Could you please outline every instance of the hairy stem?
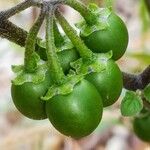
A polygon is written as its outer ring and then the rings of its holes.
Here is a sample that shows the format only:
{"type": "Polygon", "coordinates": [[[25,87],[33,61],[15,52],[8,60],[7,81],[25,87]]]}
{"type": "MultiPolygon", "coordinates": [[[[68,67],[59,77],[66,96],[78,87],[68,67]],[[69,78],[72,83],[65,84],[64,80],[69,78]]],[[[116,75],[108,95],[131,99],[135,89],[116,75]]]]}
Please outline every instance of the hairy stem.
{"type": "MultiPolygon", "coordinates": [[[[5,11],[0,12],[0,37],[8,39],[8,40],[13,42],[23,47],[25,46],[25,42],[28,34],[28,32],[15,25],[11,22],[5,19],[8,18],[6,17],[4,17],[4,12],[7,14],[9,14],[8,17],[10,16],[14,15],[16,12],[17,14],[16,10],[13,8],[10,9],[5,11]],[[7,13],[10,12],[12,13],[7,13]],[[15,11],[13,11],[14,9],[15,11]]],[[[133,90],[134,91],[138,89],[144,89],[146,85],[148,85],[150,82],[150,66],[148,66],[143,72],[137,75],[125,73],[123,71],[124,87],[125,88],[129,90],[133,90]]],[[[33,0],[31,1],[36,2],[32,5],[40,7],[43,2],[40,0],[33,0]]],[[[60,3],[64,3],[62,2],[66,0],[58,0],[54,1],[51,1],[51,3],[55,4],[60,3]]],[[[146,5],[147,3],[148,10],[150,10],[150,0],[145,0],[146,5]]],[[[24,5],[25,3],[26,6],[15,6],[19,8],[20,7],[24,9],[30,5],[27,6],[26,2],[25,0],[22,5],[24,5]]],[[[77,5],[73,7],[79,11],[79,9],[81,9],[81,5],[80,4],[80,8],[79,5],[78,6],[79,8],[75,8],[77,7],[77,5]]],[[[71,6],[71,0],[70,1],[68,0],[70,2],[66,2],[66,4],[71,6]]],[[[82,9],[81,11],[84,9],[82,7],[82,9]]],[[[82,12],[85,13],[86,11],[82,12]]],[[[83,14],[81,12],[79,13],[83,14]]],[[[31,0],[27,0],[29,1],[31,0]]],[[[72,5],[74,5],[73,3],[72,5]]]]}
{"type": "Polygon", "coordinates": [[[26,46],[25,45],[25,43],[27,36],[28,32],[17,26],[11,22],[7,20],[4,20],[0,21],[0,37],[4,38],[21,46],[22,47],[26,46]]]}
{"type": "Polygon", "coordinates": [[[63,78],[64,78],[64,75],[61,65],[60,65],[58,57],[56,53],[56,48],[54,42],[54,33],[53,28],[54,24],[53,26],[54,19],[53,16],[54,18],[53,10],[49,10],[49,12],[46,16],[46,45],[47,55],[49,67],[51,74],[52,79],[54,83],[59,84],[61,83],[63,78]]]}
{"type": "MultiPolygon", "coordinates": [[[[8,20],[8,18],[22,11],[31,6],[35,6],[40,7],[43,5],[44,1],[45,0],[26,0],[17,5],[7,10],[3,11],[0,12],[0,37],[8,39],[8,40],[17,44],[23,47],[25,46],[25,42],[27,37],[28,32],[19,27],[14,24],[8,20]]],[[[55,1],[50,1],[50,3],[54,5],[59,4],[63,2],[63,0],[53,0],[55,1]]]]}
{"type": "Polygon", "coordinates": [[[141,90],[145,88],[150,82],[150,64],[143,72],[137,75],[125,73],[123,71],[123,78],[124,84],[124,88],[127,88],[125,89],[136,91],[137,89],[141,89],[141,90]]]}
{"type": "Polygon", "coordinates": [[[89,25],[91,25],[95,24],[96,20],[96,16],[82,3],[77,0],[66,0],[65,3],[79,12],[83,17],[89,25]]]}
{"type": "Polygon", "coordinates": [[[56,17],[58,20],[63,29],[66,34],[70,39],[74,45],[77,49],[77,50],[82,58],[85,59],[91,59],[93,55],[92,51],[89,49],[87,47],[77,34],[77,33],[70,25],[67,21],[59,11],[56,11],[56,17]]]}
{"type": "Polygon", "coordinates": [[[56,23],[56,21],[55,19],[53,25],[54,23],[54,32],[55,44],[57,48],[58,46],[59,48],[60,44],[61,46],[64,41],[64,39],[60,32],[56,23]]]}
{"type": "Polygon", "coordinates": [[[19,4],[15,6],[10,9],[3,11],[0,12],[0,19],[2,20],[3,19],[7,19],[16,14],[32,6],[38,6],[41,4],[39,2],[42,0],[36,0],[38,1],[32,0],[24,0],[26,1],[22,2],[19,4]]]}
{"type": "Polygon", "coordinates": [[[24,58],[25,69],[27,72],[31,72],[35,71],[36,67],[37,67],[37,63],[35,59],[31,57],[33,57],[33,54],[35,51],[36,38],[39,30],[42,24],[45,17],[45,10],[42,9],[40,14],[37,20],[30,30],[28,35],[27,38],[25,48],[25,60],[24,58]]]}

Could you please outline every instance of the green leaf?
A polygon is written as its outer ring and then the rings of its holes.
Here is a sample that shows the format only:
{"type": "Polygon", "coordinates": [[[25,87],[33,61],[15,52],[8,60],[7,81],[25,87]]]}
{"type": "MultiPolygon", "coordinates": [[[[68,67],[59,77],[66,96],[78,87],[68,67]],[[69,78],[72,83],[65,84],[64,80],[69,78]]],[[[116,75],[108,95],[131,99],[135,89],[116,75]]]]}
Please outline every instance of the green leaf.
{"type": "Polygon", "coordinates": [[[140,96],[135,93],[136,92],[131,91],[127,91],[124,98],[123,99],[121,105],[121,112],[123,116],[134,116],[138,114],[142,109],[143,107],[143,102],[140,96]]]}
{"type": "Polygon", "coordinates": [[[51,99],[53,97],[59,95],[65,95],[71,93],[73,90],[75,85],[83,79],[85,77],[82,75],[69,75],[65,80],[65,82],[61,85],[52,85],[49,89],[45,96],[41,97],[41,99],[46,101],[51,99]]]}
{"type": "Polygon", "coordinates": [[[75,24],[77,28],[81,29],[80,30],[80,32],[81,36],[85,37],[96,31],[102,30],[106,29],[109,25],[108,20],[109,15],[110,17],[111,11],[109,8],[100,8],[95,5],[96,4],[91,4],[90,3],[89,8],[93,14],[97,16],[97,23],[96,23],[93,25],[92,26],[87,24],[85,20],[82,21],[76,24],[75,24]]]}
{"type": "Polygon", "coordinates": [[[149,103],[150,101],[150,84],[147,86],[146,87],[144,90],[144,96],[149,103]]]}

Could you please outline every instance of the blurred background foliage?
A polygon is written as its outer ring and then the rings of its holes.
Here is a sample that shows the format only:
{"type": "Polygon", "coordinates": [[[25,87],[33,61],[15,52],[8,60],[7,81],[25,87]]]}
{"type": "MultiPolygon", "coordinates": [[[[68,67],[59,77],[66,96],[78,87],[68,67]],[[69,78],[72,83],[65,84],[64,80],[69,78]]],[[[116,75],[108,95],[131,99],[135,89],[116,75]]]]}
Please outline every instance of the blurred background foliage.
{"type": "MultiPolygon", "coordinates": [[[[40,121],[34,121],[26,118],[19,113],[14,106],[11,99],[10,90],[11,80],[13,76],[11,69],[11,64],[19,64],[23,62],[23,55],[24,49],[17,45],[6,40],[0,38],[0,150],[146,150],[150,149],[149,145],[141,141],[134,135],[132,131],[131,124],[132,118],[128,118],[122,117],[119,108],[120,100],[115,104],[109,108],[105,109],[103,118],[102,122],[97,129],[93,134],[81,140],[77,141],[63,136],[58,133],[50,124],[48,120],[40,121]]],[[[114,11],[123,19],[126,24],[128,28],[129,34],[129,43],[127,51],[125,55],[117,62],[122,70],[128,72],[137,73],[144,69],[150,62],[150,15],[148,11],[147,7],[143,0],[106,0],[108,1],[100,0],[81,0],[86,4],[92,2],[97,3],[100,7],[107,6],[111,5],[114,11]]],[[[30,8],[15,16],[10,19],[12,22],[25,29],[25,30],[29,30],[39,12],[38,8],[30,8]]],[[[69,21],[73,24],[76,22],[78,22],[81,17],[77,12],[67,7],[62,6],[61,10],[69,21]]],[[[0,0],[0,10],[8,9],[13,6],[22,1],[20,0],[6,0],[4,1],[0,0]]],[[[44,29],[42,26],[39,36],[44,37],[44,29]]]]}

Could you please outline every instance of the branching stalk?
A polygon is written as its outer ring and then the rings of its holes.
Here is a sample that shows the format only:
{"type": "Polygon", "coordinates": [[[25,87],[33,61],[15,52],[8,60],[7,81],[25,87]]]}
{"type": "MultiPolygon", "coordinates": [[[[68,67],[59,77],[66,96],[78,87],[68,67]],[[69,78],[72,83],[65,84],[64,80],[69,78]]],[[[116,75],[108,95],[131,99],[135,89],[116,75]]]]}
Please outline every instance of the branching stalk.
{"type": "Polygon", "coordinates": [[[93,55],[92,51],[89,49],[87,47],[77,34],[77,33],[71,26],[59,11],[57,9],[56,13],[56,17],[58,20],[61,26],[66,34],[70,39],[74,45],[77,49],[77,50],[82,58],[85,59],[91,59],[93,55]]]}
{"type": "Polygon", "coordinates": [[[5,20],[13,16],[18,13],[19,13],[24,10],[32,6],[40,6],[41,2],[41,0],[26,0],[22,2],[15,6],[10,9],[3,11],[0,12],[0,19],[2,20],[6,19],[5,20]]]}
{"type": "Polygon", "coordinates": [[[0,21],[0,37],[4,38],[8,40],[21,46],[22,47],[26,46],[25,45],[25,43],[27,36],[28,32],[17,26],[11,22],[7,20],[2,20],[4,21],[0,21]]]}
{"type": "Polygon", "coordinates": [[[89,25],[91,25],[95,24],[96,20],[96,16],[87,8],[89,7],[87,7],[82,3],[77,0],[66,0],[65,3],[66,4],[78,11],[83,17],[89,25]]]}
{"type": "MultiPolygon", "coordinates": [[[[25,42],[28,34],[28,32],[17,26],[11,22],[6,19],[14,15],[31,6],[30,4],[31,4],[31,1],[33,2],[32,5],[33,4],[32,6],[36,6],[39,7],[42,5],[43,5],[44,0],[42,1],[40,0],[26,0],[20,4],[16,5],[18,6],[13,7],[8,10],[0,12],[0,37],[5,38],[23,47],[25,46],[25,42]]],[[[150,66],[148,66],[143,72],[137,75],[126,73],[123,72],[124,88],[131,90],[144,89],[146,85],[148,85],[150,82],[150,66]]],[[[72,7],[78,11],[84,16],[86,16],[87,12],[87,8],[81,4],[80,6],[75,5],[76,2],[72,0],[54,0],[56,1],[51,1],[51,3],[56,4],[62,3],[64,2],[68,5],[72,7]],[[81,13],[81,11],[83,10],[85,11],[81,13]],[[72,2],[72,6],[71,5],[72,2]],[[85,13],[86,11],[86,15],[85,13]]],[[[150,4],[149,0],[145,0],[146,5],[147,3],[148,10],[150,10],[150,4]]],[[[86,20],[88,20],[87,18],[86,20]]],[[[91,20],[90,18],[89,20],[91,20]]],[[[149,12],[150,14],[150,11],[149,12]]]]}
{"type": "Polygon", "coordinates": [[[137,75],[127,73],[123,72],[123,74],[124,88],[126,89],[135,91],[139,89],[144,89],[150,82],[150,64],[143,72],[137,75]]]}

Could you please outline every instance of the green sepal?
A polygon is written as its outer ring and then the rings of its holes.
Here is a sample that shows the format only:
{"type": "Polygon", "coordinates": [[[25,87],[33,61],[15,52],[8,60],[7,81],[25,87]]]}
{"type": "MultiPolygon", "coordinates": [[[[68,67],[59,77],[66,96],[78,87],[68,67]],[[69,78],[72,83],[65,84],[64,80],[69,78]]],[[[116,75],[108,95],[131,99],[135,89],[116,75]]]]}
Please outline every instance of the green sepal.
{"type": "MultiPolygon", "coordinates": [[[[74,48],[74,46],[68,37],[64,36],[63,35],[64,40],[65,41],[58,46],[57,47],[56,51],[57,50],[56,52],[61,52],[61,51],[70,49],[74,48]]],[[[41,40],[37,40],[37,43],[39,47],[46,49],[46,41],[41,40]]]]}
{"type": "Polygon", "coordinates": [[[150,101],[150,84],[148,84],[144,90],[144,92],[143,90],[144,96],[149,103],[150,101]]]}
{"type": "Polygon", "coordinates": [[[74,46],[70,40],[67,36],[63,36],[64,40],[64,41],[61,45],[57,47],[58,52],[65,50],[71,49],[75,47],[74,46]]]}
{"type": "Polygon", "coordinates": [[[112,12],[110,8],[100,8],[96,5],[94,4],[90,4],[89,7],[88,7],[92,14],[93,13],[95,15],[97,19],[95,24],[93,25],[91,25],[87,24],[85,20],[83,20],[80,22],[76,24],[75,24],[77,28],[81,29],[80,30],[80,35],[83,37],[89,36],[92,33],[96,31],[107,29],[109,26],[108,22],[108,18],[112,12]]]}
{"type": "Polygon", "coordinates": [[[83,79],[85,77],[82,75],[69,75],[65,78],[65,82],[64,80],[63,84],[59,85],[52,85],[49,89],[45,96],[41,97],[41,99],[46,101],[51,99],[53,97],[59,95],[65,95],[71,93],[73,90],[75,85],[83,79]]]}
{"type": "Polygon", "coordinates": [[[19,65],[15,66],[17,65],[12,65],[11,68],[14,73],[18,73],[22,71],[24,68],[24,66],[23,65],[19,65]]]}
{"type": "MultiPolygon", "coordinates": [[[[38,54],[36,52],[32,52],[34,53],[29,57],[31,57],[30,64],[31,62],[31,66],[36,65],[36,67],[39,61],[40,63],[40,58],[38,54]]],[[[23,71],[24,69],[24,65],[19,65],[15,66],[17,65],[12,65],[11,68],[14,73],[18,73],[23,71]]]]}
{"type": "Polygon", "coordinates": [[[46,48],[46,42],[45,41],[41,39],[37,39],[37,45],[42,48],[46,48]]]}
{"type": "Polygon", "coordinates": [[[16,72],[16,76],[15,79],[12,80],[12,84],[19,85],[21,85],[25,83],[26,82],[31,82],[37,84],[42,82],[43,80],[44,82],[45,76],[45,75],[48,70],[47,64],[45,63],[46,64],[42,64],[38,65],[38,66],[35,72],[31,73],[27,73],[25,70],[24,66],[23,65],[13,66],[12,65],[12,70],[15,74],[16,72]]]}
{"type": "Polygon", "coordinates": [[[104,70],[105,70],[107,63],[108,60],[112,58],[112,51],[111,51],[107,53],[94,54],[92,60],[87,61],[87,60],[85,61],[81,58],[74,62],[73,62],[70,64],[72,68],[74,68],[76,70],[77,74],[81,74],[85,75],[96,72],[100,72],[104,70]]]}
{"type": "Polygon", "coordinates": [[[88,8],[92,13],[96,13],[96,15],[99,11],[99,6],[94,3],[90,3],[88,6],[88,8]]]}
{"type": "Polygon", "coordinates": [[[121,103],[121,114],[124,116],[134,116],[140,113],[143,108],[143,102],[141,98],[136,92],[130,91],[126,91],[126,93],[121,103]]]}

